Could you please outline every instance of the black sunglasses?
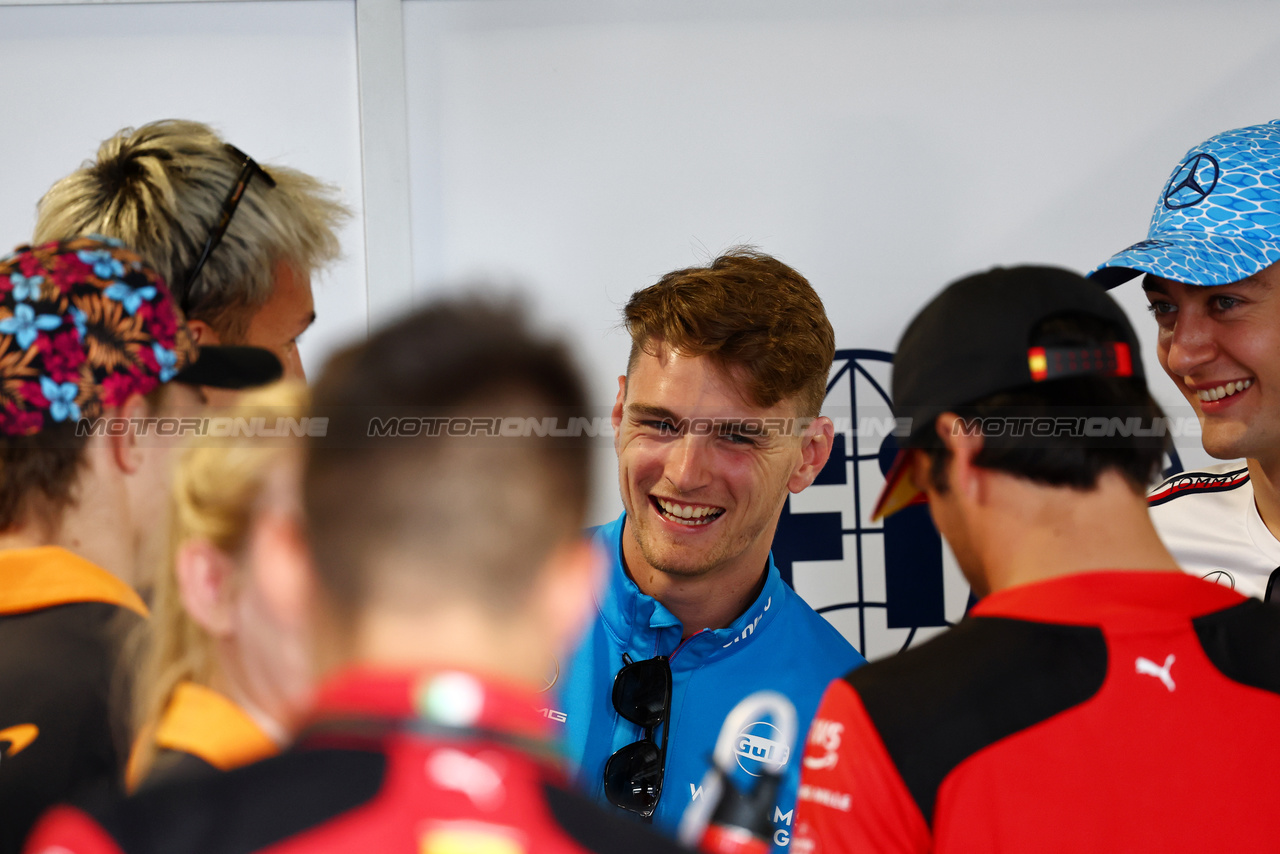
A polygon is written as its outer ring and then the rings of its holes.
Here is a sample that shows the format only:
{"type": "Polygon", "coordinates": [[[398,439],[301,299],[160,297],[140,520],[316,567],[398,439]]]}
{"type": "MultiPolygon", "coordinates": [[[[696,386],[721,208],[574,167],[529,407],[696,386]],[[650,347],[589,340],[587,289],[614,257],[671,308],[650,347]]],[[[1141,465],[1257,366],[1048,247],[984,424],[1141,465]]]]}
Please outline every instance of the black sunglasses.
{"type": "Polygon", "coordinates": [[[225,149],[241,162],[241,167],[229,193],[223,203],[217,220],[209,235],[198,260],[185,279],[180,305],[184,315],[189,313],[192,288],[212,251],[219,245],[223,237],[247,187],[254,176],[258,175],[271,189],[276,186],[275,180],[256,161],[233,145],[224,144],[225,149]]]}
{"type": "Polygon", "coordinates": [[[625,719],[644,728],[643,738],[618,750],[607,761],[604,771],[604,789],[607,799],[615,806],[648,818],[653,815],[662,791],[672,690],[672,677],[667,656],[661,656],[636,662],[623,655],[624,665],[615,677],[612,694],[614,709],[625,719]],[[656,743],[654,736],[659,725],[662,729],[662,744],[656,743]]]}

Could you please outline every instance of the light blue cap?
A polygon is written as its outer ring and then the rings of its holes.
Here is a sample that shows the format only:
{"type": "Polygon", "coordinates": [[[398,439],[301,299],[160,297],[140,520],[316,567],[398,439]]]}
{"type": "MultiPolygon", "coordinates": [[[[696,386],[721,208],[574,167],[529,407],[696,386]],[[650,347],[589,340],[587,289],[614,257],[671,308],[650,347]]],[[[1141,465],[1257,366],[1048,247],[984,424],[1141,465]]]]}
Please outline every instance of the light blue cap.
{"type": "Polygon", "coordinates": [[[1121,251],[1091,272],[1090,277],[1109,289],[1145,272],[1181,283],[1208,286],[1234,283],[1280,261],[1280,120],[1221,133],[1192,148],[1179,162],[1158,197],[1146,239],[1121,251]]]}

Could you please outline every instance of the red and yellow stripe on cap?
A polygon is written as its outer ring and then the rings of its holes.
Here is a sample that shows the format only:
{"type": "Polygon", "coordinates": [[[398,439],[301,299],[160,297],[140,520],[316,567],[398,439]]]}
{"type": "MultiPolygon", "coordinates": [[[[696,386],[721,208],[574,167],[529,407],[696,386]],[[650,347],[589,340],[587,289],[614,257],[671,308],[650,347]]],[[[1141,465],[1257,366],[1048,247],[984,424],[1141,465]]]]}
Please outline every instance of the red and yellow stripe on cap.
{"type": "Polygon", "coordinates": [[[1102,345],[1076,348],[1070,347],[1031,347],[1028,351],[1028,365],[1032,379],[1037,382],[1079,375],[1090,375],[1124,377],[1133,376],[1133,363],[1129,345],[1123,341],[1102,345]]]}
{"type": "Polygon", "coordinates": [[[927,497],[912,481],[909,475],[910,450],[899,450],[886,476],[884,485],[873,509],[871,517],[872,522],[885,518],[908,506],[916,504],[927,503],[927,497]]]}

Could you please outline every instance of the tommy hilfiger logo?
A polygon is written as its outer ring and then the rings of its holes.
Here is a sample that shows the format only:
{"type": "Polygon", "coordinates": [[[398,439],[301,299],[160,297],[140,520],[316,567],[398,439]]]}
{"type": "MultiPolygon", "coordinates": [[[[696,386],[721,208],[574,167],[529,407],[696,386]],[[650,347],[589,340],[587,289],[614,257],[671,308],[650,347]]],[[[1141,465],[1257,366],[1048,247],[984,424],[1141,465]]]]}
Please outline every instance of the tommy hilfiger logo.
{"type": "Polygon", "coordinates": [[[1151,676],[1158,678],[1171,693],[1176,687],[1170,673],[1171,666],[1175,661],[1175,657],[1172,653],[1166,657],[1163,667],[1159,666],[1154,662],[1144,657],[1137,657],[1136,662],[1136,673],[1151,676]]]}

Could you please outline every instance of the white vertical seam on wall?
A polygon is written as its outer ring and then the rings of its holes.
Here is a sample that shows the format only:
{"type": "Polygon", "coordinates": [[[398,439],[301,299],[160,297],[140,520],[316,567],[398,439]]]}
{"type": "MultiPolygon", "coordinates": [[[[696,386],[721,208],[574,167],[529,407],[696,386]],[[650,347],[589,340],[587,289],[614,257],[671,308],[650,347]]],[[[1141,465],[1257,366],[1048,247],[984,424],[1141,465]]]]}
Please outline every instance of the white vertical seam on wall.
{"type": "Polygon", "coordinates": [[[370,329],[402,310],[413,300],[407,107],[402,0],[356,0],[356,27],[368,308],[370,329]]]}

